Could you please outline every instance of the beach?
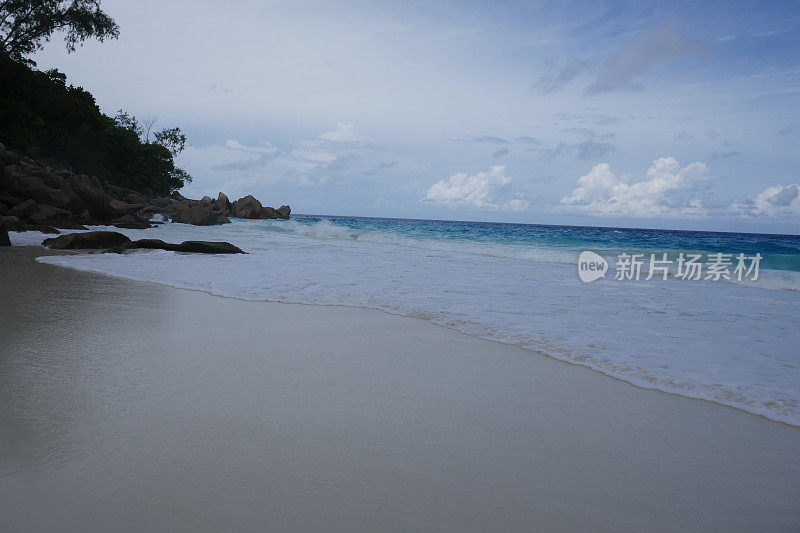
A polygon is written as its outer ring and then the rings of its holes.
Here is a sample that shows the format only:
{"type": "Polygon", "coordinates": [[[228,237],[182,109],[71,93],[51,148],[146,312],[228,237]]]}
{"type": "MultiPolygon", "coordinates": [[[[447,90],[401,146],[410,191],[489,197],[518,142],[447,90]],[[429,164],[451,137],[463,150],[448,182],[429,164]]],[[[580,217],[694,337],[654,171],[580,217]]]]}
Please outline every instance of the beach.
{"type": "Polygon", "coordinates": [[[363,308],[247,301],[37,263],[33,258],[53,253],[39,247],[12,247],[0,251],[3,302],[0,320],[0,515],[7,531],[210,530],[436,530],[753,531],[796,531],[800,525],[800,429],[730,407],[638,387],[591,370],[514,346],[477,338],[426,321],[363,308]]]}

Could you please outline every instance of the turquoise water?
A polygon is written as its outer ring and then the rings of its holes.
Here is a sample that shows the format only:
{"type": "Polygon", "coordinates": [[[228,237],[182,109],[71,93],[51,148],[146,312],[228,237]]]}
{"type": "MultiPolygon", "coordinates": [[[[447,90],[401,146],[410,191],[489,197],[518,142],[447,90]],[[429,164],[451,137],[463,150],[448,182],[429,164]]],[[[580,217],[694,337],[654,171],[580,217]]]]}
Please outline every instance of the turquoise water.
{"type": "Polygon", "coordinates": [[[326,219],[335,225],[353,229],[352,238],[357,239],[362,232],[393,234],[411,239],[438,241],[457,241],[521,247],[535,247],[569,251],[590,249],[611,256],[633,251],[656,252],[675,252],[698,251],[706,253],[722,253],[754,255],[759,252],[763,257],[761,268],[800,272],[800,235],[790,235],[665,230],[651,229],[544,225],[455,221],[400,219],[308,215],[296,215],[293,220],[310,225],[326,219]]]}

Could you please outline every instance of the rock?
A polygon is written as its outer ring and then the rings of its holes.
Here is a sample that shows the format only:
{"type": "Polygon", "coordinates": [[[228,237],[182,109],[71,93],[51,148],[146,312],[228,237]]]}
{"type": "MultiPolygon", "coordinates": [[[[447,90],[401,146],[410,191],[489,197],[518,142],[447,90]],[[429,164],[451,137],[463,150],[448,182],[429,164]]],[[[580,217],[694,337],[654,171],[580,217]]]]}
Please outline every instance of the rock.
{"type": "Polygon", "coordinates": [[[91,215],[88,210],[83,210],[79,216],[78,219],[79,223],[89,225],[91,225],[93,222],[91,215]]]}
{"type": "Polygon", "coordinates": [[[129,238],[121,233],[110,231],[93,231],[82,233],[73,233],[67,234],[54,238],[45,239],[41,244],[52,249],[106,249],[121,245],[130,242],[129,238]]]}
{"type": "Polygon", "coordinates": [[[184,223],[196,225],[214,225],[230,223],[227,217],[213,211],[210,207],[197,204],[178,208],[175,212],[172,218],[172,222],[184,223]]]}
{"type": "Polygon", "coordinates": [[[86,226],[76,223],[72,222],[60,221],[56,221],[51,223],[55,228],[62,229],[81,230],[88,231],[88,228],[86,226]]]}
{"type": "Polygon", "coordinates": [[[63,178],[49,169],[41,169],[35,174],[42,178],[47,186],[51,188],[58,189],[63,185],[63,178]]]}
{"type": "Polygon", "coordinates": [[[134,214],[128,214],[116,218],[111,221],[114,227],[126,229],[146,229],[150,227],[150,224],[134,214]]]}
{"type": "Polygon", "coordinates": [[[0,246],[12,246],[10,239],[5,223],[4,219],[0,219],[0,246]]]}
{"type": "Polygon", "coordinates": [[[200,201],[204,203],[209,203],[213,201],[211,197],[207,195],[205,196],[203,196],[200,201]]]}
{"type": "Polygon", "coordinates": [[[124,199],[127,203],[132,204],[148,204],[148,198],[144,195],[140,193],[134,191],[130,191],[125,195],[124,199]]]}
{"type": "Polygon", "coordinates": [[[84,175],[74,175],[68,182],[71,189],[80,199],[93,218],[97,220],[108,220],[111,216],[111,209],[109,201],[98,179],[95,177],[90,178],[84,175]]]}
{"type": "Polygon", "coordinates": [[[4,144],[0,143],[0,158],[2,158],[6,156],[7,152],[7,150],[4,144]]]}
{"type": "Polygon", "coordinates": [[[28,216],[37,211],[38,205],[34,200],[28,199],[14,206],[10,209],[8,214],[11,216],[15,216],[21,219],[25,219],[29,217],[28,216]]]}
{"type": "Polygon", "coordinates": [[[27,231],[36,231],[48,234],[60,234],[59,230],[54,227],[46,225],[33,224],[25,223],[20,221],[14,222],[9,222],[6,218],[6,227],[8,231],[24,232],[27,231]]]}
{"type": "Polygon", "coordinates": [[[123,253],[128,250],[133,249],[159,249],[171,251],[177,251],[179,245],[168,243],[158,239],[142,239],[126,243],[110,248],[107,252],[118,253],[123,253]]]}
{"type": "Polygon", "coordinates": [[[126,251],[134,249],[157,249],[190,253],[221,254],[238,253],[242,254],[246,253],[237,247],[227,242],[195,241],[186,241],[180,244],[167,243],[158,239],[142,239],[135,241],[127,242],[110,248],[106,251],[113,253],[123,253],[126,251]]]}
{"type": "Polygon", "coordinates": [[[74,201],[69,195],[65,193],[62,189],[54,188],[44,185],[34,185],[23,191],[17,189],[17,193],[24,197],[33,199],[38,203],[66,209],[68,209],[73,205],[74,201]]]}
{"type": "Polygon", "coordinates": [[[231,203],[228,198],[223,192],[219,192],[219,194],[215,202],[220,211],[224,214],[229,214],[231,210],[231,203]]]}
{"type": "Polygon", "coordinates": [[[4,191],[0,191],[0,202],[10,208],[22,202],[24,199],[11,195],[4,191]]]}
{"type": "Polygon", "coordinates": [[[178,201],[184,201],[188,199],[183,196],[177,191],[175,191],[170,195],[170,199],[171,198],[178,201]]]}
{"type": "Polygon", "coordinates": [[[237,247],[227,242],[195,241],[185,241],[178,245],[176,251],[183,252],[217,254],[222,254],[235,253],[242,254],[246,253],[237,247]]]}
{"type": "Polygon", "coordinates": [[[3,158],[7,166],[14,165],[18,163],[19,161],[19,156],[13,152],[7,151],[3,158]]]}
{"type": "Polygon", "coordinates": [[[239,218],[252,219],[288,219],[291,211],[289,206],[283,206],[277,210],[271,207],[263,207],[259,201],[250,194],[236,201],[231,204],[231,210],[232,216],[239,218]]]}
{"type": "Polygon", "coordinates": [[[169,198],[153,198],[149,200],[150,204],[155,206],[158,207],[163,208],[172,204],[172,200],[169,198]]]}
{"type": "Polygon", "coordinates": [[[36,211],[32,213],[27,217],[30,222],[37,224],[43,224],[47,222],[52,222],[56,220],[64,220],[70,218],[71,214],[70,212],[51,205],[38,205],[36,211]]]}
{"type": "Polygon", "coordinates": [[[255,198],[251,195],[241,198],[233,203],[231,209],[234,217],[248,219],[253,219],[262,218],[263,208],[262,204],[255,198]]]}
{"type": "Polygon", "coordinates": [[[109,205],[112,211],[112,215],[117,217],[122,216],[130,212],[137,212],[142,209],[145,208],[145,204],[121,202],[121,201],[113,199],[109,201],[109,205]]]}
{"type": "Polygon", "coordinates": [[[9,209],[5,204],[1,203],[0,204],[0,215],[4,215],[8,213],[9,209]]]}

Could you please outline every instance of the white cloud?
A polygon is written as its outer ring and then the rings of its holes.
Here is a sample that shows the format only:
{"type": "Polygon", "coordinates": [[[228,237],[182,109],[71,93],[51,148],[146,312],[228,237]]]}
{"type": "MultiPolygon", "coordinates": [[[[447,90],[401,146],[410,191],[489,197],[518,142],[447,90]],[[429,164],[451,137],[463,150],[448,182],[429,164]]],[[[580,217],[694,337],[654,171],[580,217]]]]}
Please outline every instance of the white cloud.
{"type": "Polygon", "coordinates": [[[242,151],[247,152],[262,153],[271,155],[280,153],[282,151],[273,145],[268,141],[262,141],[259,146],[250,146],[241,144],[239,141],[228,139],[225,143],[226,147],[232,150],[242,151]]]}
{"type": "Polygon", "coordinates": [[[431,186],[428,190],[424,201],[456,206],[475,207],[481,209],[516,211],[522,211],[529,208],[530,204],[521,193],[515,194],[513,198],[505,202],[496,197],[506,196],[510,193],[511,178],[505,175],[506,167],[502,165],[497,165],[473,175],[458,173],[452,176],[447,180],[442,180],[431,186]]]}
{"type": "Polygon", "coordinates": [[[673,157],[664,157],[655,161],[641,180],[627,175],[617,176],[608,163],[597,164],[590,172],[579,179],[577,185],[570,194],[561,199],[562,210],[608,216],[621,215],[640,218],[646,218],[705,215],[708,211],[704,206],[701,197],[703,192],[702,187],[709,178],[708,166],[700,162],[693,163],[682,168],[673,157]]]}
{"type": "Polygon", "coordinates": [[[361,140],[355,133],[355,125],[351,122],[338,122],[335,130],[323,133],[319,135],[319,138],[324,140],[336,142],[356,142],[361,140]]]}
{"type": "Polygon", "coordinates": [[[750,198],[735,204],[734,209],[742,214],[750,216],[764,216],[793,217],[800,216],[800,185],[796,183],[788,185],[777,185],[769,187],[757,195],[754,199],[750,198]]]}
{"type": "Polygon", "coordinates": [[[503,205],[502,210],[506,211],[519,212],[525,211],[529,209],[531,204],[527,199],[525,199],[523,193],[516,193],[514,197],[503,205]]]}

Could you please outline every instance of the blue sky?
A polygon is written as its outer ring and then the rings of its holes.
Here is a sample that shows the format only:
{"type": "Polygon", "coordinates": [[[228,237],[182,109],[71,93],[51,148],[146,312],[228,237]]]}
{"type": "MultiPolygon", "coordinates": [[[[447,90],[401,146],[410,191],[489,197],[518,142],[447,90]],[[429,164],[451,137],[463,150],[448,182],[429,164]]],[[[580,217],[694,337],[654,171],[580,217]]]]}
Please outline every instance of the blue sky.
{"type": "Polygon", "coordinates": [[[139,116],[158,116],[157,126],[181,125],[192,145],[179,160],[196,179],[183,193],[194,196],[224,192],[234,198],[251,192],[267,204],[287,204],[302,213],[797,233],[800,228],[800,3],[785,2],[437,2],[229,2],[172,2],[104,0],[103,6],[122,27],[119,41],[88,44],[69,56],[58,38],[35,58],[41,68],[59,67],[73,83],[89,89],[107,114],[121,107],[139,116]]]}

